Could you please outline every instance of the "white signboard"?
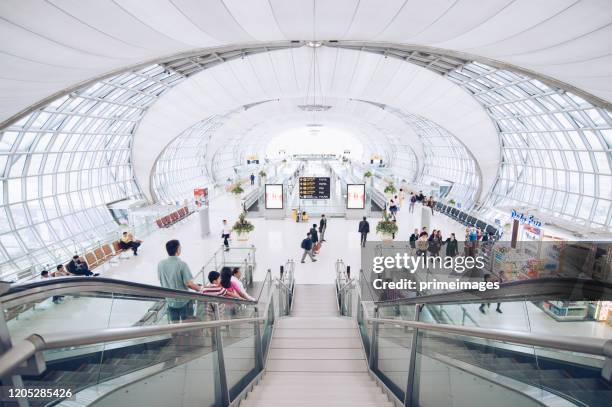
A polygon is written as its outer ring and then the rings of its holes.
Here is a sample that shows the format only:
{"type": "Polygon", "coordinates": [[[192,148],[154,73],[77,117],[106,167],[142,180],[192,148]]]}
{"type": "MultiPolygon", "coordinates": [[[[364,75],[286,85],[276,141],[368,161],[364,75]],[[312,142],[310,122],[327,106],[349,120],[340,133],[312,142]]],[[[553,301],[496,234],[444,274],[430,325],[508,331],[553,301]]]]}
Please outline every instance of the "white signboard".
{"type": "Polygon", "coordinates": [[[283,209],[283,184],[265,184],[265,209],[283,209]]]}
{"type": "Polygon", "coordinates": [[[347,209],[365,209],[365,184],[347,184],[347,209]]]}

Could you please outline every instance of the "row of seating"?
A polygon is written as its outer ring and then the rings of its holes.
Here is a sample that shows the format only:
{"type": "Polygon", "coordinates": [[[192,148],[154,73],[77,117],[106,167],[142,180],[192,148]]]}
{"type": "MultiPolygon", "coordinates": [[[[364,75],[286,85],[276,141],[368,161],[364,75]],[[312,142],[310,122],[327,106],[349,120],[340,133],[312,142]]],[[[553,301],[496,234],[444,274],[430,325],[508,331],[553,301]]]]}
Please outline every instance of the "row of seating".
{"type": "Polygon", "coordinates": [[[452,206],[446,205],[440,202],[436,202],[434,209],[439,212],[448,216],[454,220],[466,226],[471,227],[476,227],[483,231],[484,233],[496,235],[498,234],[498,228],[491,224],[489,224],[475,217],[452,206]]]}
{"type": "Polygon", "coordinates": [[[121,248],[120,240],[116,240],[109,243],[104,244],[97,248],[89,252],[85,253],[84,258],[87,263],[90,270],[92,270],[100,266],[114,258],[118,257],[127,252],[121,248]]]}
{"type": "Polygon", "coordinates": [[[183,207],[171,213],[156,220],[156,223],[159,228],[166,228],[182,220],[191,214],[188,207],[183,207]]]}

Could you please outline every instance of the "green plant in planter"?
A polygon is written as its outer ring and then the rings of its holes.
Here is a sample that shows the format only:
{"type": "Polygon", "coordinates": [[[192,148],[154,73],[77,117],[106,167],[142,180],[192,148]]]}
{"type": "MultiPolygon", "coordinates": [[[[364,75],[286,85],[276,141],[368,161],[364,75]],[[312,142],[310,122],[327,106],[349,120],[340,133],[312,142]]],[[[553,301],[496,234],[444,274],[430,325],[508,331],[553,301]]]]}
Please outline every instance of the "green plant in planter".
{"type": "Polygon", "coordinates": [[[287,161],[288,160],[284,159],[283,158],[282,163],[286,164],[284,163],[287,163],[287,161]]]}
{"type": "Polygon", "coordinates": [[[397,190],[394,186],[393,184],[389,184],[385,187],[384,192],[384,193],[389,194],[393,194],[397,192],[397,190]]]}
{"type": "Polygon", "coordinates": [[[367,178],[371,178],[373,175],[371,171],[367,171],[364,173],[364,177],[367,178]]]}
{"type": "Polygon", "coordinates": [[[238,183],[231,189],[231,193],[236,194],[234,195],[239,195],[243,193],[244,191],[244,189],[240,186],[242,185],[238,183]]]}
{"type": "Polygon", "coordinates": [[[242,212],[233,227],[232,230],[239,235],[251,233],[254,229],[254,225],[251,223],[246,219],[246,212],[242,212]]]}
{"type": "Polygon", "coordinates": [[[267,176],[267,173],[265,171],[261,170],[258,174],[259,176],[263,178],[267,176]]]}
{"type": "Polygon", "coordinates": [[[389,215],[385,212],[383,215],[383,220],[379,221],[376,227],[376,229],[377,233],[391,235],[395,234],[398,230],[398,226],[395,222],[391,221],[389,215]]]}
{"type": "Polygon", "coordinates": [[[448,202],[450,206],[451,205],[453,206],[456,205],[456,201],[455,200],[451,198],[448,202]]]}

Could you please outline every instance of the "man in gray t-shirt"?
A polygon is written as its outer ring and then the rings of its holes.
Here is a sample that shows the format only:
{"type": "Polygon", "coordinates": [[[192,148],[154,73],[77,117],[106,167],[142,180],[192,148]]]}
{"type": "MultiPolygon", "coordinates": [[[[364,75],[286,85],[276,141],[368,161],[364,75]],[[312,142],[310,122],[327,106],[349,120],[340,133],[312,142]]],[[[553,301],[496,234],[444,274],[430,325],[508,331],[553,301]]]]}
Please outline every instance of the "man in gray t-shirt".
{"type": "MultiPolygon", "coordinates": [[[[176,240],[171,240],[166,243],[166,250],[169,256],[168,258],[159,262],[158,267],[158,276],[161,286],[167,288],[186,291],[190,289],[200,291],[202,286],[193,282],[193,277],[188,265],[179,258],[181,251],[180,241],[176,240]]],[[[168,315],[170,322],[182,321],[193,315],[193,304],[191,300],[172,298],[167,298],[168,315]]]]}

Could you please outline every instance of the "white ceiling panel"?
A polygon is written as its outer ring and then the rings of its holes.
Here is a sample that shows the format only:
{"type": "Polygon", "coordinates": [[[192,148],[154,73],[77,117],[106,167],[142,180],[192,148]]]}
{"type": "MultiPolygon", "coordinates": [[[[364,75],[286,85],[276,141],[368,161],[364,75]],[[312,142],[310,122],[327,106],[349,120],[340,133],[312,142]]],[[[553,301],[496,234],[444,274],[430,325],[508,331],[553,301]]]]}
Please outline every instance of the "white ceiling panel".
{"type": "MultiPolygon", "coordinates": [[[[608,56],[612,54],[612,10],[609,0],[386,0],[225,0],[103,0],[91,1],[69,0],[6,0],[0,3],[0,60],[5,78],[20,82],[6,82],[0,93],[14,102],[5,104],[0,113],[1,122],[53,95],[91,80],[140,64],[212,47],[233,47],[289,40],[334,40],[383,43],[440,48],[444,52],[464,52],[475,57],[513,64],[570,85],[610,102],[608,56]],[[8,54],[17,60],[1,57],[8,54]]],[[[334,87],[340,89],[351,83],[357,89],[364,86],[364,77],[353,75],[351,64],[357,61],[340,59],[330,77],[341,82],[334,87]]],[[[275,75],[281,87],[288,83],[292,72],[283,65],[267,75],[275,75]]],[[[294,80],[305,80],[303,73],[309,61],[290,61],[295,71],[294,80]]]]}
{"type": "Polygon", "coordinates": [[[241,25],[248,34],[259,41],[273,41],[281,39],[286,39],[277,25],[269,0],[225,0],[224,3],[237,22],[241,25]]]}

